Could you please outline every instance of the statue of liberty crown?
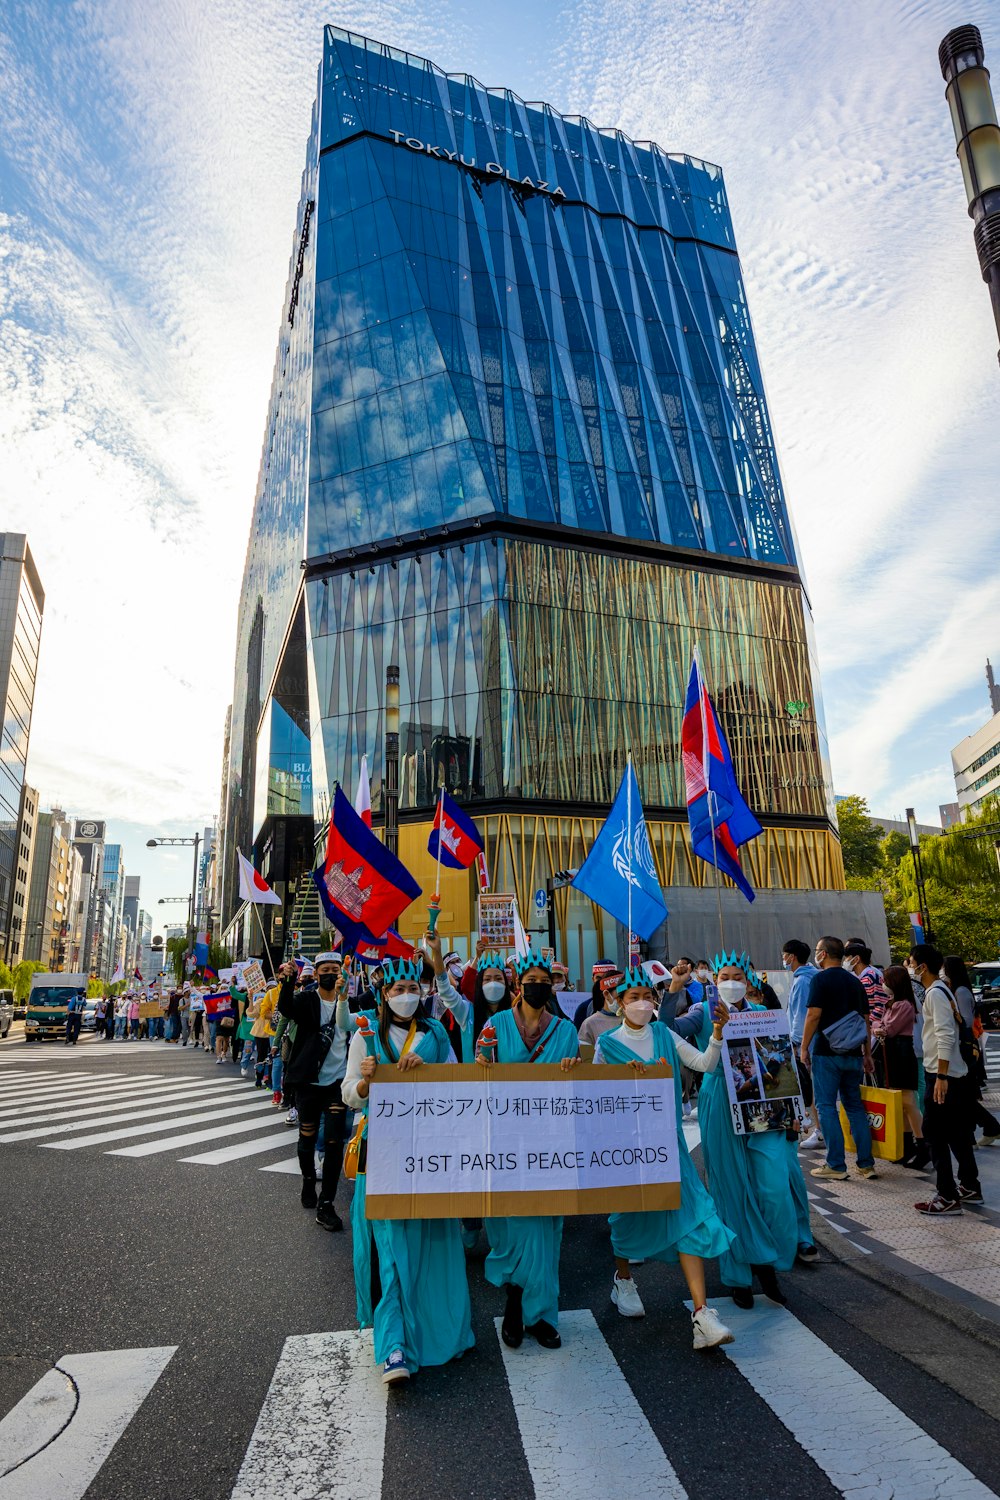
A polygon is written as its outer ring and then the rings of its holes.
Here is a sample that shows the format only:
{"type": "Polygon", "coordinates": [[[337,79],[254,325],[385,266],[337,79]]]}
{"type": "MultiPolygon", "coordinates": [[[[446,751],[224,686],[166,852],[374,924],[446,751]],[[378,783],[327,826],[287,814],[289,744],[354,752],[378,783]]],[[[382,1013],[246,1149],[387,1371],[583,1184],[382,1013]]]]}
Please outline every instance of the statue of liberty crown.
{"type": "Polygon", "coordinates": [[[477,972],[482,973],[492,968],[503,970],[505,966],[505,960],[502,954],[497,950],[485,950],[477,961],[477,972]]]}
{"type": "Polygon", "coordinates": [[[627,965],[621,982],[616,987],[616,993],[620,995],[632,988],[653,988],[652,983],[641,964],[633,967],[627,965]]]}
{"type": "Polygon", "coordinates": [[[759,974],[755,970],[749,957],[745,951],[738,956],[734,949],[728,955],[724,951],[717,953],[712,961],[712,971],[717,974],[721,967],[734,966],[739,968],[743,971],[752,987],[759,988],[761,983],[759,974]]]}
{"type": "Polygon", "coordinates": [[[551,975],[552,969],[551,960],[540,955],[532,946],[526,954],[517,954],[513,956],[512,963],[516,973],[520,977],[530,968],[541,968],[551,975]]]}
{"type": "Polygon", "coordinates": [[[388,988],[399,981],[409,981],[420,982],[423,974],[423,964],[421,960],[405,958],[396,959],[386,958],[381,963],[384,978],[383,987],[388,988]]]}

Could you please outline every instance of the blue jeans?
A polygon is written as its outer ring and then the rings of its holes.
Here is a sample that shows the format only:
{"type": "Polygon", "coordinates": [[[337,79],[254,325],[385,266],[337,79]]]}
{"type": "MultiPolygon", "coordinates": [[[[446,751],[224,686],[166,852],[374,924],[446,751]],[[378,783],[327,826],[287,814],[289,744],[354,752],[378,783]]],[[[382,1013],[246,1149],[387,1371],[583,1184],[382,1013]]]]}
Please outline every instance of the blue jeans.
{"type": "Polygon", "coordinates": [[[857,1166],[867,1168],[874,1164],[869,1123],[860,1092],[864,1072],[861,1058],[847,1055],[817,1055],[814,1051],[811,1060],[815,1100],[827,1149],[826,1157],[828,1166],[838,1171],[846,1170],[845,1143],[837,1106],[838,1094],[849,1121],[857,1152],[857,1166]]]}

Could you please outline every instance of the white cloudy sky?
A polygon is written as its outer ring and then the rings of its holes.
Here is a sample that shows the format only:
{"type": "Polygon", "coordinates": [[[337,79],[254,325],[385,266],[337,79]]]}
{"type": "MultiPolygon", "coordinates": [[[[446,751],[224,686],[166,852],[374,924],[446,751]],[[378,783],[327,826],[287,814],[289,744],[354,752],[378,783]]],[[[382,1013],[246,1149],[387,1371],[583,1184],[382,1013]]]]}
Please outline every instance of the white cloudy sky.
{"type": "MultiPolygon", "coordinates": [[[[236,608],[323,21],[333,21],[429,55],[441,64],[724,165],[785,474],[815,612],[837,791],[860,791],[884,814],[913,802],[927,820],[952,793],[948,748],[985,717],[984,657],[1000,654],[997,476],[1000,471],[1000,380],[988,294],[979,277],[935,52],[946,29],[976,17],[962,0],[844,0],[832,7],[792,0],[582,0],[562,6],[511,0],[498,11],[445,0],[324,5],[315,0],[22,0],[0,17],[0,526],[27,532],[48,594],[29,774],[46,802],[110,819],[148,901],[186,889],[188,860],[144,851],[149,832],[187,832],[217,811],[223,718],[230,695],[236,608]]],[[[980,7],[988,57],[1000,66],[1000,20],[994,7],[980,7]]]]}

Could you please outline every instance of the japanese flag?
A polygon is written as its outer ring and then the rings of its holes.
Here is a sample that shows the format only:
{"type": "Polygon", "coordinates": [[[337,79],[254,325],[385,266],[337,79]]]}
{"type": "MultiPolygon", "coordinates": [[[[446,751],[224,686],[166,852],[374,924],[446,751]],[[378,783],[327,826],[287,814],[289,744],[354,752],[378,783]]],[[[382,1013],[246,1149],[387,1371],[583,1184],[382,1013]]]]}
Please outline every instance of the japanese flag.
{"type": "Polygon", "coordinates": [[[281,899],[270,887],[260,874],[256,871],[251,862],[244,857],[241,852],[237,851],[239,874],[239,892],[241,900],[256,904],[266,904],[281,905],[281,899]]]}

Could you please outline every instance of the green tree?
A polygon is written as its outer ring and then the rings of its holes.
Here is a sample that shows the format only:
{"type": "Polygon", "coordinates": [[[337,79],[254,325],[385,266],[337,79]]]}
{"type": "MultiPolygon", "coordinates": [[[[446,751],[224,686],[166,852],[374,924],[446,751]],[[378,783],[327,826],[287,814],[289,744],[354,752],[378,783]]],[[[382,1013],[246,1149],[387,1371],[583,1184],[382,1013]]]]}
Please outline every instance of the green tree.
{"type": "Polygon", "coordinates": [[[14,991],[15,999],[19,1002],[26,1000],[30,991],[31,983],[31,977],[34,973],[45,971],[47,966],[40,961],[23,960],[14,967],[12,974],[12,986],[14,991]]]}
{"type": "Polygon", "coordinates": [[[871,821],[867,802],[862,796],[852,795],[839,800],[836,809],[845,870],[850,888],[873,888],[882,867],[882,844],[885,836],[883,830],[871,821]]]}
{"type": "Polygon", "coordinates": [[[167,939],[165,947],[167,958],[164,967],[168,969],[173,968],[176,982],[182,984],[184,977],[184,954],[187,949],[187,935],[179,935],[167,939]]]}

